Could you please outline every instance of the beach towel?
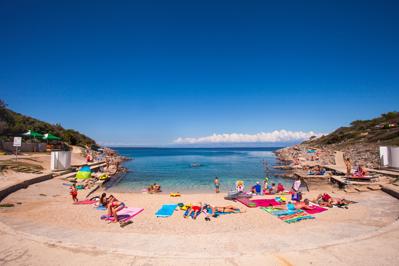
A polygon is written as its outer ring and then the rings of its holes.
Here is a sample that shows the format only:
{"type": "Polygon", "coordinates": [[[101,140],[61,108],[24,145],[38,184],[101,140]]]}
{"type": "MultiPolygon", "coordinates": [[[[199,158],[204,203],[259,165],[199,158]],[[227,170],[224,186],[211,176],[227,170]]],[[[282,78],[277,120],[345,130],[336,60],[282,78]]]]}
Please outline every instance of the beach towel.
{"type": "Polygon", "coordinates": [[[85,199],[87,200],[83,200],[76,202],[75,202],[72,204],[79,205],[84,205],[93,204],[97,202],[95,200],[85,199]]]}
{"type": "MultiPolygon", "coordinates": [[[[130,208],[126,207],[118,212],[117,211],[118,221],[122,222],[126,222],[130,220],[134,217],[140,213],[145,209],[141,208],[130,208]]],[[[107,215],[102,215],[100,218],[104,220],[110,221],[114,221],[115,219],[114,217],[107,215]]]]}
{"type": "Polygon", "coordinates": [[[289,224],[301,221],[304,220],[313,219],[316,218],[308,214],[302,210],[282,210],[274,209],[271,207],[261,207],[261,209],[277,217],[281,220],[289,224]]]}
{"type": "Polygon", "coordinates": [[[257,207],[256,203],[252,202],[250,199],[246,198],[238,198],[235,200],[250,208],[252,208],[257,207]]]}
{"type": "Polygon", "coordinates": [[[97,207],[96,206],[96,210],[99,210],[104,211],[102,210],[107,210],[107,208],[105,206],[101,205],[97,207]]]}
{"type": "Polygon", "coordinates": [[[255,199],[257,200],[252,200],[250,201],[256,204],[256,207],[266,207],[279,205],[282,204],[278,202],[274,199],[255,199]]]}
{"type": "Polygon", "coordinates": [[[328,210],[326,209],[328,208],[324,208],[316,205],[312,205],[313,210],[312,208],[311,210],[305,209],[304,211],[309,214],[315,214],[320,213],[328,210]]]}
{"type": "Polygon", "coordinates": [[[167,217],[172,216],[174,212],[177,207],[177,204],[167,204],[163,205],[155,214],[157,217],[167,217]]]}

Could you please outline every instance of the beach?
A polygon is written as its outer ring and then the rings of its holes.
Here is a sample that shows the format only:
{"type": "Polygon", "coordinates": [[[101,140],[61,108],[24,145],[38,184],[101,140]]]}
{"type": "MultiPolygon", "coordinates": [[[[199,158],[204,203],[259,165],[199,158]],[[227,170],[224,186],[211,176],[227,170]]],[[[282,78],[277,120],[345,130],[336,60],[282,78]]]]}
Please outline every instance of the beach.
{"type": "Polygon", "coordinates": [[[0,261],[10,265],[37,265],[53,261],[55,265],[69,265],[73,262],[94,265],[116,264],[125,265],[177,265],[193,264],[198,265],[259,265],[263,264],[278,265],[307,265],[311,262],[316,265],[350,265],[361,261],[365,265],[392,265],[396,260],[397,248],[394,244],[399,234],[397,219],[399,215],[399,206],[396,199],[380,191],[364,193],[349,194],[327,186],[305,193],[305,197],[313,198],[321,192],[327,192],[335,196],[345,197],[358,202],[347,209],[333,208],[317,215],[316,219],[292,224],[287,224],[258,208],[248,208],[241,204],[224,200],[225,193],[189,193],[173,199],[167,194],[115,193],[116,198],[124,201],[129,207],[140,207],[145,209],[142,213],[133,218],[133,223],[123,228],[114,223],[108,223],[99,219],[105,211],[99,211],[90,205],[72,205],[68,187],[63,185],[63,180],[55,178],[51,180],[33,185],[24,190],[20,190],[7,197],[2,203],[15,203],[15,208],[1,208],[0,213],[1,230],[5,240],[1,242],[0,261]],[[168,218],[157,218],[154,214],[163,204],[183,202],[194,203],[200,201],[222,206],[231,204],[242,209],[246,213],[224,215],[206,222],[201,215],[196,220],[183,218],[183,211],[175,211],[174,215],[168,218]],[[366,253],[362,247],[370,245],[380,248],[375,251],[368,248],[366,253]],[[44,248],[52,252],[39,252],[44,248]]]}

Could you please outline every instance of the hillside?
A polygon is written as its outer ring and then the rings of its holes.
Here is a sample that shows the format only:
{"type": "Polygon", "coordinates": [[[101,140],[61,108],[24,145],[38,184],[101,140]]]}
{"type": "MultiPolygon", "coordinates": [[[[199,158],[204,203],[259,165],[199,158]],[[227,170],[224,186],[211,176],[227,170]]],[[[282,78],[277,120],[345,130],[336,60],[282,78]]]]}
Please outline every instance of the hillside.
{"type": "Polygon", "coordinates": [[[399,121],[399,112],[388,112],[390,113],[382,114],[380,117],[369,120],[357,120],[352,122],[349,127],[342,127],[327,135],[310,141],[304,142],[309,144],[324,145],[334,144],[337,145],[344,145],[361,143],[365,144],[367,143],[383,145],[399,145],[399,129],[398,125],[399,121]]]}
{"type": "Polygon", "coordinates": [[[57,136],[61,137],[63,141],[69,144],[83,146],[87,144],[92,145],[96,145],[96,142],[92,139],[81,133],[75,130],[71,129],[65,129],[59,124],[52,125],[54,124],[47,123],[31,117],[20,114],[11,110],[7,108],[6,104],[0,100],[0,138],[4,140],[11,138],[9,137],[17,136],[31,129],[42,133],[50,133],[57,136]]]}
{"type": "Polygon", "coordinates": [[[301,145],[305,147],[321,147],[324,149],[332,151],[343,151],[346,157],[350,157],[355,164],[360,165],[366,165],[367,167],[374,168],[379,166],[379,146],[386,145],[395,146],[399,146],[399,129],[398,125],[399,121],[399,112],[390,112],[370,120],[358,120],[354,121],[347,127],[341,127],[327,135],[304,142],[301,145]]]}

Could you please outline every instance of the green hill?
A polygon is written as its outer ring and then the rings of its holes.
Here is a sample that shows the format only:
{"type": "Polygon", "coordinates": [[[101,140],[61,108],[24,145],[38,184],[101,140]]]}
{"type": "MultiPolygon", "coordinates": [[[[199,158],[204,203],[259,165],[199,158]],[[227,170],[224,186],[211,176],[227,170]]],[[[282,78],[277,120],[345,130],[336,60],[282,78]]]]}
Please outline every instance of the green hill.
{"type": "Polygon", "coordinates": [[[69,129],[65,129],[59,124],[52,125],[54,124],[47,123],[31,117],[23,115],[8,109],[4,101],[0,100],[0,139],[5,140],[12,138],[10,137],[21,135],[21,133],[27,132],[29,130],[37,131],[43,133],[50,133],[57,136],[61,137],[63,141],[69,144],[83,146],[87,144],[90,145],[96,145],[96,142],[92,139],[81,133],[75,130],[69,129]]]}
{"type": "Polygon", "coordinates": [[[329,134],[316,139],[304,142],[305,144],[324,145],[334,144],[337,145],[364,144],[392,145],[397,146],[399,145],[399,129],[398,125],[399,121],[399,112],[388,112],[390,113],[382,114],[380,117],[369,120],[358,120],[354,121],[347,127],[342,127],[329,134]]]}

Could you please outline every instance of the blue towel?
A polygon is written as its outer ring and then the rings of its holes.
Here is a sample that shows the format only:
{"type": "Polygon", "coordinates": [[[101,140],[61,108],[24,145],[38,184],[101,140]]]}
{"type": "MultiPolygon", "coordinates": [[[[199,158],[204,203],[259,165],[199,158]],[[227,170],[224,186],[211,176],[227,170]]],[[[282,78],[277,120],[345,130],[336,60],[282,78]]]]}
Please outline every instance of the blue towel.
{"type": "Polygon", "coordinates": [[[98,210],[107,210],[107,208],[105,206],[101,205],[96,208],[98,210]]]}
{"type": "Polygon", "coordinates": [[[177,206],[177,204],[166,204],[164,205],[154,214],[158,217],[167,217],[172,216],[177,206]]]}

